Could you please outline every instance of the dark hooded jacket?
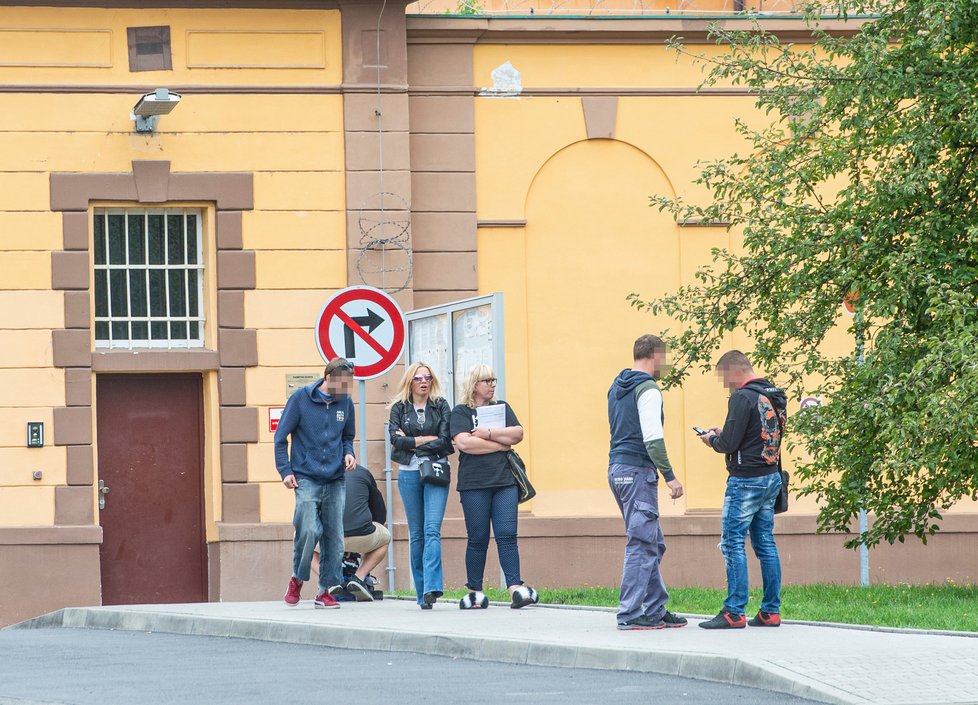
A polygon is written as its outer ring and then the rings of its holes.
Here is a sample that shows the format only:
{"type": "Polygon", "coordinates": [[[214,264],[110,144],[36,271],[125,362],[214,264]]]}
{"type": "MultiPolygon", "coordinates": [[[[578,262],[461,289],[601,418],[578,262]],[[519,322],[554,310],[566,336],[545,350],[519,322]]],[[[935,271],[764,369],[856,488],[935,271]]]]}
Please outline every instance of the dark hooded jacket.
{"type": "Polygon", "coordinates": [[[728,402],[728,414],[721,434],[712,438],[712,446],[717,452],[724,453],[729,474],[738,477],[758,477],[779,471],[780,450],[786,414],[787,398],[783,389],[775,386],[766,379],[758,378],[751,381],[732,393],[728,402]]]}
{"type": "Polygon", "coordinates": [[[609,458],[610,464],[621,464],[639,467],[655,467],[666,481],[672,481],[675,477],[665,453],[664,445],[659,441],[662,460],[657,464],[653,462],[648,448],[644,442],[638,408],[638,397],[648,389],[657,388],[655,379],[646,373],[626,368],[617,376],[608,392],[608,412],[611,435],[609,458]]]}

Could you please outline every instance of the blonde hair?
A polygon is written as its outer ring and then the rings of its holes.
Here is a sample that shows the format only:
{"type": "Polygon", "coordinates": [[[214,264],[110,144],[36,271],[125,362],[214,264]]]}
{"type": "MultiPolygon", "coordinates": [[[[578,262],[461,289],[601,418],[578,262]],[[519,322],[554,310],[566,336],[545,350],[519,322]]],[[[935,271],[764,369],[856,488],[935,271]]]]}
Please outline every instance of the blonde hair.
{"type": "Polygon", "coordinates": [[[476,384],[483,379],[495,377],[492,368],[484,364],[477,364],[469,370],[466,378],[460,399],[461,403],[471,408],[475,408],[475,404],[474,393],[476,384]]]}
{"type": "Polygon", "coordinates": [[[392,405],[398,402],[413,403],[412,390],[413,377],[417,374],[419,369],[424,368],[428,370],[432,377],[429,386],[429,400],[436,401],[442,397],[441,385],[431,366],[424,362],[418,361],[407,367],[396,389],[390,405],[392,405]]]}

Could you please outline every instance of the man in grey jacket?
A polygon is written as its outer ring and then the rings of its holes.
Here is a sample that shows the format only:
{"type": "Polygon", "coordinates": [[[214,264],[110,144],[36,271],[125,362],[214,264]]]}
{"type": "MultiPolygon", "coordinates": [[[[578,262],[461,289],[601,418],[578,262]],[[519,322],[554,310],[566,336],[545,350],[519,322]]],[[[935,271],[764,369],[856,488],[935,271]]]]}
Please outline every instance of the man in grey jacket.
{"type": "Polygon", "coordinates": [[[664,415],[662,397],[656,381],[665,365],[666,347],[662,340],[652,335],[644,335],[636,340],[633,349],[634,368],[621,371],[608,392],[608,408],[611,437],[609,460],[609,483],[624,519],[627,539],[617,619],[619,630],[642,630],[683,627],[688,621],[664,609],[669,597],[658,569],[665,550],[664,538],[659,524],[658,503],[658,473],[662,474],[673,500],[683,495],[683,486],[675,477],[666,452],[663,431],[664,415]]]}
{"type": "Polygon", "coordinates": [[[322,379],[295,392],[287,402],[274,437],[276,467],[286,487],[295,491],[296,505],[293,522],[295,530],[293,572],[284,600],[289,607],[298,605],[303,582],[309,580],[313,552],[318,543],[321,558],[318,592],[314,602],[314,608],[338,608],[339,604],[329,592],[342,586],[342,561],[344,546],[345,471],[350,472],[357,466],[352,447],[355,434],[355,411],[350,395],[353,365],[343,358],[335,358],[327,364],[322,379]]]}

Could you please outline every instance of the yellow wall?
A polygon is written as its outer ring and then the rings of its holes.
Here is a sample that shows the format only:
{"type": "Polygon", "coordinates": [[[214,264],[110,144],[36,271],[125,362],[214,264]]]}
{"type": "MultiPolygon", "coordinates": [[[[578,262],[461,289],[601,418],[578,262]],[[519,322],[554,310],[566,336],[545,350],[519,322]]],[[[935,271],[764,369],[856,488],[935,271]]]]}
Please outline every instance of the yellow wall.
{"type": "MultiPolygon", "coordinates": [[[[711,247],[739,247],[739,238],[718,227],[681,227],[649,204],[652,194],[702,199],[707,195],[692,184],[696,161],[717,158],[744,146],[733,130],[733,117],[760,123],[751,97],[708,95],[634,95],[635,89],[695,88],[702,76],[699,68],[656,45],[476,45],[474,58],[476,86],[492,86],[491,70],[508,60],[521,73],[524,89],[628,88],[632,94],[618,99],[615,139],[588,140],[580,96],[476,97],[477,216],[481,220],[526,220],[525,228],[482,227],[478,235],[479,292],[505,291],[508,393],[527,427],[527,459],[538,494],[531,508],[536,515],[612,515],[618,512],[607,486],[608,431],[606,393],[616,373],[631,365],[631,344],[642,333],[663,331],[670,321],[634,310],[625,301],[631,291],[648,300],[691,282],[698,267],[710,261],[711,247]]],[[[659,495],[663,515],[719,510],[726,476],[722,457],[702,446],[690,427],[723,425],[727,394],[713,374],[696,374],[682,388],[665,392],[666,442],[671,460],[688,493],[678,502],[659,495]]],[[[815,509],[812,499],[795,501],[792,512],[809,513],[815,509]]],[[[842,328],[828,344],[841,349],[851,344],[842,328]]],[[[728,347],[749,348],[749,341],[737,334],[728,337],[728,347]]],[[[788,413],[796,412],[798,400],[791,400],[788,413]]]]}
{"type": "MultiPolygon", "coordinates": [[[[0,525],[51,525],[54,520],[54,486],[66,482],[66,449],[53,445],[53,408],[65,405],[64,372],[52,366],[51,331],[64,327],[63,291],[52,291],[52,252],[63,248],[62,215],[50,211],[49,176],[50,172],[130,172],[132,160],[169,160],[173,172],[243,171],[254,173],[255,210],[243,213],[243,247],[256,251],[258,291],[246,295],[246,326],[262,329],[262,365],[319,365],[314,346],[294,360],[288,354],[298,328],[308,328],[326,293],[346,285],[343,107],[341,95],[310,92],[309,87],[338,87],[342,81],[340,12],[336,10],[107,9],[6,7],[0,25],[0,81],[8,90],[0,95],[0,466],[0,525]],[[128,65],[127,27],[166,25],[171,29],[172,71],[132,72],[128,65]],[[129,111],[147,87],[202,86],[203,92],[184,91],[181,104],[149,135],[135,134],[129,111]],[[26,449],[26,421],[45,421],[46,448],[26,449]],[[116,86],[117,92],[96,91],[94,86],[116,86]],[[37,92],[38,85],[57,86],[57,91],[37,92]],[[36,468],[44,472],[40,482],[30,478],[36,468]]],[[[206,513],[209,539],[217,538],[213,523],[221,519],[217,375],[204,376],[206,513]]],[[[191,204],[205,208],[207,347],[216,347],[213,212],[207,204],[191,204]]],[[[262,513],[280,513],[275,499],[262,513]]]]}

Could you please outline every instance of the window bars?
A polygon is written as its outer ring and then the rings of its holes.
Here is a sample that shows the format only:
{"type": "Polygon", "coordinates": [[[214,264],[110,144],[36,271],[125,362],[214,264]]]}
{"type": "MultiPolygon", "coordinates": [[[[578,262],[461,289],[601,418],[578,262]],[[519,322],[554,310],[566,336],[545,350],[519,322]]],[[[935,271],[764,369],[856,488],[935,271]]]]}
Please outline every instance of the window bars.
{"type": "Polygon", "coordinates": [[[201,348],[204,344],[202,229],[200,209],[96,209],[94,214],[95,348],[201,348]]]}

